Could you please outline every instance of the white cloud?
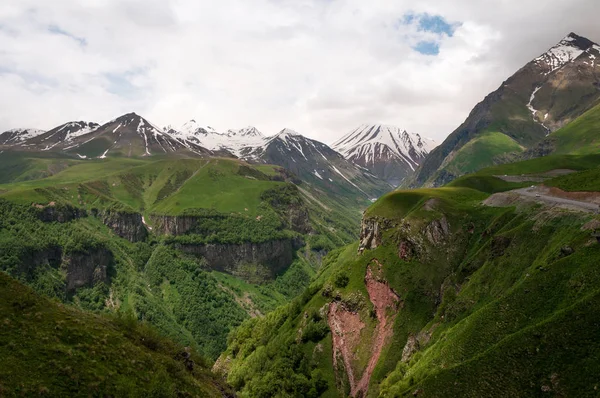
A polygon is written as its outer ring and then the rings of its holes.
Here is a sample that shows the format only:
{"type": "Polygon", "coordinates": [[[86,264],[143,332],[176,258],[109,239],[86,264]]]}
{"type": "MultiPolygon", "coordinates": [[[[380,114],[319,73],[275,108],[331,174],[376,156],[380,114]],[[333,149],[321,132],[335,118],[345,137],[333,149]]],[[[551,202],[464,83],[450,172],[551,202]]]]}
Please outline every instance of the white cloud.
{"type": "Polygon", "coordinates": [[[48,129],[68,120],[81,119],[102,122],[134,110],[159,125],[180,125],[192,118],[221,130],[252,124],[269,135],[286,126],[328,143],[363,122],[380,122],[392,124],[441,140],[463,121],[472,107],[518,68],[572,31],[600,41],[600,27],[595,20],[596,0],[551,1],[511,0],[495,3],[460,0],[383,1],[367,4],[360,0],[224,0],[216,1],[174,0],[54,0],[5,0],[0,6],[0,131],[21,125],[48,129]],[[416,26],[399,23],[407,12],[437,14],[458,26],[452,37],[419,31],[416,26]],[[435,39],[440,44],[439,56],[426,56],[411,50],[418,41],[435,39]]]}

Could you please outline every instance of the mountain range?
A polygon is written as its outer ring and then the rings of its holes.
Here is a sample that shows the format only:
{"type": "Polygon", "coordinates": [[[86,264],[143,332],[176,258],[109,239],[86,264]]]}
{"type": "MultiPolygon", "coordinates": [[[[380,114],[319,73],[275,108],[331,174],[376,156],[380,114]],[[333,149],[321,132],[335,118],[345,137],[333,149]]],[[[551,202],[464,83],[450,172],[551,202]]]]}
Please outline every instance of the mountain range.
{"type": "Polygon", "coordinates": [[[596,65],[598,45],[572,33],[548,51],[527,64],[473,110],[466,121],[437,149],[431,140],[396,127],[377,124],[362,125],[329,146],[288,128],[268,137],[253,127],[223,131],[191,120],[179,128],[157,126],[133,112],[101,124],[75,120],[48,130],[14,129],[0,135],[0,396],[88,396],[345,397],[598,397],[600,301],[600,234],[600,105],[596,65]],[[424,189],[392,189],[397,184],[429,186],[424,189]]]}
{"type": "Polygon", "coordinates": [[[29,151],[48,151],[65,153],[83,159],[118,157],[146,157],[155,155],[164,156],[213,156],[236,157],[252,163],[280,165],[299,178],[325,191],[341,195],[352,195],[370,199],[376,198],[398,184],[412,172],[435,145],[431,140],[422,138],[417,134],[410,134],[396,127],[381,125],[363,125],[338,141],[333,147],[309,138],[287,128],[272,136],[266,136],[253,126],[219,132],[209,126],[204,126],[192,119],[178,128],[171,126],[160,128],[136,113],[128,113],[101,125],[97,123],[80,121],[67,122],[48,131],[29,129],[16,129],[0,134],[0,145],[6,148],[29,151]]]}
{"type": "Polygon", "coordinates": [[[465,121],[435,149],[431,153],[411,178],[402,185],[410,187],[427,186],[440,186],[460,176],[497,163],[505,163],[530,148],[534,147],[548,135],[569,123],[598,103],[600,99],[600,67],[597,61],[600,56],[600,46],[593,42],[574,33],[570,33],[557,44],[541,55],[526,64],[474,107],[465,121]]]}

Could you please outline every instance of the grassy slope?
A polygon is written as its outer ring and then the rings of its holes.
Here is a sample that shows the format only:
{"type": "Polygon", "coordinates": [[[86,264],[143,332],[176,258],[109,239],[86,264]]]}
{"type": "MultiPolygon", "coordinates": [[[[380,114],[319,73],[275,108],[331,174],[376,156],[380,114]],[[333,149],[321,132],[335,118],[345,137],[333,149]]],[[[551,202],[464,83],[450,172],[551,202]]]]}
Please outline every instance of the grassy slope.
{"type": "MultiPolygon", "coordinates": [[[[315,384],[322,379],[329,384],[323,396],[339,396],[331,369],[331,338],[327,331],[310,341],[297,340],[307,328],[307,318],[318,325],[325,321],[314,316],[330,300],[322,294],[330,285],[343,302],[357,292],[365,297],[364,277],[366,268],[373,257],[384,263],[386,280],[405,302],[394,325],[394,336],[373,374],[370,395],[399,396],[419,391],[420,396],[536,396],[546,387],[563,396],[594,396],[600,348],[594,338],[600,320],[594,308],[600,293],[597,287],[600,277],[595,266],[600,259],[596,245],[587,231],[579,229],[591,216],[576,214],[537,214],[539,210],[532,208],[519,215],[513,209],[480,207],[478,203],[487,194],[464,188],[437,189],[394,192],[384,196],[368,210],[366,217],[383,217],[401,222],[402,228],[393,227],[384,233],[384,245],[360,255],[356,255],[356,246],[332,253],[312,287],[299,302],[277,311],[262,320],[243,325],[236,333],[223,357],[231,360],[228,381],[245,396],[253,396],[261,391],[277,392],[294,390],[292,380],[285,385],[269,384],[269,379],[255,374],[279,373],[282,360],[292,354],[282,354],[282,346],[291,346],[299,352],[300,364],[296,371],[315,384]],[[429,222],[443,216],[447,218],[452,232],[447,241],[434,244],[427,242],[423,229],[429,222]],[[408,335],[415,335],[428,332],[431,337],[406,365],[400,361],[408,335]],[[398,259],[397,242],[407,237],[417,244],[419,254],[409,261],[398,259]],[[344,287],[335,287],[338,274],[349,276],[349,284],[344,287]],[[575,253],[564,258],[561,247],[571,246],[575,253]],[[435,197],[435,210],[425,210],[422,206],[435,197]],[[498,242],[509,242],[502,251],[497,248],[498,242]],[[584,367],[571,365],[578,362],[588,364],[584,367]]],[[[358,311],[370,331],[369,304],[358,311]]]]}
{"type": "Polygon", "coordinates": [[[148,394],[152,396],[173,396],[179,394],[190,394],[194,396],[222,396],[227,387],[207,370],[202,359],[193,353],[195,364],[193,372],[186,370],[183,361],[176,358],[184,349],[158,335],[153,329],[129,319],[94,315],[55,302],[37,295],[33,291],[0,272],[0,318],[2,322],[0,333],[0,396],[28,396],[39,395],[62,396],[139,396],[148,394]]]}
{"type": "Polygon", "coordinates": [[[600,105],[597,105],[569,124],[550,135],[549,138],[554,141],[554,153],[559,154],[570,154],[577,155],[594,154],[600,152],[600,137],[598,134],[598,129],[600,125],[600,105]]]}
{"type": "Polygon", "coordinates": [[[239,171],[242,163],[236,160],[222,159],[133,160],[124,158],[108,159],[77,162],[70,167],[48,178],[0,185],[0,192],[6,191],[2,196],[18,203],[45,202],[56,199],[81,207],[102,206],[102,202],[119,202],[137,211],[145,210],[161,214],[178,214],[189,208],[210,208],[222,212],[242,212],[246,209],[254,215],[260,201],[260,194],[267,189],[281,185],[281,182],[271,181],[266,177],[261,181],[252,176],[245,175],[239,171]],[[87,191],[93,191],[88,199],[78,192],[82,186],[87,191]]]}
{"type": "MultiPolygon", "coordinates": [[[[149,320],[163,333],[184,344],[194,346],[208,357],[214,359],[224,349],[227,333],[256,310],[265,313],[289,301],[308,285],[320,262],[320,250],[329,250],[355,239],[361,213],[356,209],[347,209],[326,196],[319,196],[306,185],[301,190],[315,233],[304,237],[308,246],[298,251],[291,266],[274,280],[261,284],[248,283],[229,275],[205,271],[202,261],[187,257],[165,245],[162,237],[151,236],[145,242],[131,243],[117,237],[95,217],[86,217],[66,223],[42,223],[33,213],[31,202],[44,203],[54,201],[88,209],[114,207],[154,214],[159,213],[176,214],[199,208],[210,208],[228,216],[231,212],[238,219],[254,221],[256,213],[264,216],[259,225],[266,225],[266,207],[261,197],[267,189],[289,186],[284,182],[271,180],[266,174],[278,176],[274,166],[262,165],[255,168],[231,159],[134,159],[110,158],[103,160],[68,160],[68,166],[56,169],[54,174],[46,178],[5,183],[0,188],[0,197],[10,201],[0,203],[0,269],[8,271],[44,294],[73,303],[84,309],[103,310],[109,295],[115,305],[110,310],[133,314],[140,319],[149,320]],[[75,294],[65,294],[65,270],[59,266],[46,264],[30,272],[21,272],[27,268],[26,259],[57,247],[65,251],[70,247],[80,246],[84,249],[98,244],[107,248],[115,257],[110,271],[114,274],[109,284],[79,289],[75,294]]],[[[33,155],[21,153],[9,159],[26,164],[38,161],[33,155]]],[[[40,158],[44,168],[66,162],[64,157],[40,158]]],[[[263,230],[248,228],[244,230],[220,231],[223,236],[238,236],[263,230]]],[[[222,229],[230,226],[249,227],[243,223],[225,223],[226,219],[218,227],[222,229]]],[[[15,172],[14,179],[26,176],[15,172]]],[[[260,242],[264,236],[251,238],[260,242]]]]}
{"type": "Polygon", "coordinates": [[[450,171],[455,174],[460,175],[474,172],[484,167],[493,165],[495,157],[502,154],[514,152],[521,152],[523,149],[516,141],[504,134],[499,132],[487,132],[478,136],[459,149],[453,158],[446,167],[450,171]]]}

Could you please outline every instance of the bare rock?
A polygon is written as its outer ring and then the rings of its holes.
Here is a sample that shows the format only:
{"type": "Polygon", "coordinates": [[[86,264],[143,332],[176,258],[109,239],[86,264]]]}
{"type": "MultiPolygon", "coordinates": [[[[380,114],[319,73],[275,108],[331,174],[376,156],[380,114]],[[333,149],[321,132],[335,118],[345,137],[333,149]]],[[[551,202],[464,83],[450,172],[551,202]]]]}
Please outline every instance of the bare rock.
{"type": "Polygon", "coordinates": [[[407,342],[404,347],[403,349],[401,361],[405,363],[409,361],[413,354],[419,350],[419,343],[416,337],[412,335],[410,335],[407,340],[407,342]]]}
{"type": "Polygon", "coordinates": [[[450,229],[449,224],[445,216],[441,219],[435,220],[428,224],[425,228],[425,234],[428,240],[433,244],[437,245],[443,243],[450,234],[450,229]]]}

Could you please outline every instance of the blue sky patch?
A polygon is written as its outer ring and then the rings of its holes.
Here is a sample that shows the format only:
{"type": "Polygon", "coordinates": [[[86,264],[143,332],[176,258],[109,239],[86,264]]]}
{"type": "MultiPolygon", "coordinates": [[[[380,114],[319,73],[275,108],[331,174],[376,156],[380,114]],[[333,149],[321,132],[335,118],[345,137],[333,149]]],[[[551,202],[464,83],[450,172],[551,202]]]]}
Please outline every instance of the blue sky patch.
{"type": "Polygon", "coordinates": [[[441,41],[444,36],[451,37],[455,34],[455,30],[462,24],[458,23],[450,23],[443,17],[439,15],[433,15],[426,13],[417,14],[412,12],[404,15],[400,23],[404,25],[410,25],[416,29],[417,33],[414,39],[419,40],[412,48],[420,53],[427,55],[435,55],[439,54],[441,41]]]}
{"type": "Polygon", "coordinates": [[[421,31],[430,32],[440,34],[445,34],[450,37],[452,37],[457,27],[457,24],[449,24],[443,17],[436,15],[430,15],[426,13],[418,16],[418,30],[421,31]]]}
{"type": "Polygon", "coordinates": [[[413,45],[413,49],[418,52],[422,54],[429,55],[438,55],[439,53],[439,44],[433,41],[421,41],[414,46],[413,45]]]}
{"type": "Polygon", "coordinates": [[[61,35],[68,37],[78,42],[80,46],[84,47],[88,44],[87,43],[86,39],[81,37],[76,36],[66,31],[55,25],[52,25],[48,26],[48,31],[54,34],[61,35]]]}

